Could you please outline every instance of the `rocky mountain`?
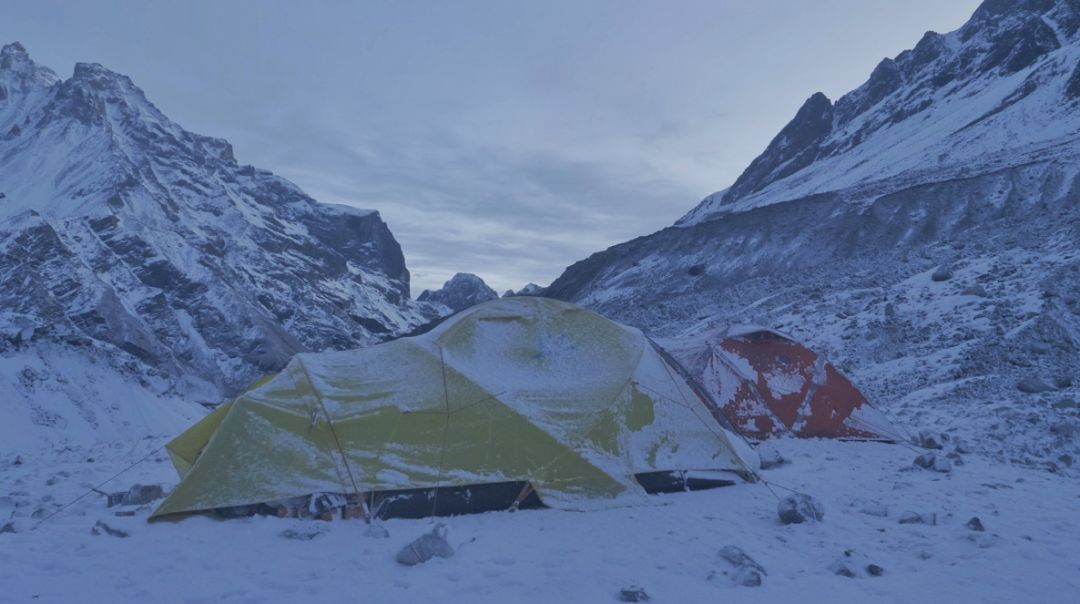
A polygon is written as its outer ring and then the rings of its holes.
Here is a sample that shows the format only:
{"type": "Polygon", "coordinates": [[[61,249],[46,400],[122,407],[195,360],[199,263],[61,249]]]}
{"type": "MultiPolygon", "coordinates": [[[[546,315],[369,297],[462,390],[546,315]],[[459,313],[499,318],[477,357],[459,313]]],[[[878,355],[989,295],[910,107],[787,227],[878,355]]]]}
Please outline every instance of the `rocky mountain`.
{"type": "Polygon", "coordinates": [[[504,293],[502,297],[525,296],[543,295],[544,288],[536,283],[530,282],[520,289],[516,291],[507,289],[504,293]]]}
{"type": "MultiPolygon", "coordinates": [[[[15,42],[0,50],[0,354],[19,356],[29,350],[58,350],[113,369],[163,395],[215,402],[283,365],[296,351],[349,348],[386,339],[433,318],[440,309],[410,300],[409,275],[401,249],[377,212],[319,203],[291,183],[268,172],[238,163],[228,142],[188,132],[162,114],[130,79],[96,64],[79,63],[67,80],[33,61],[22,46],[15,42]]],[[[35,385],[64,376],[61,370],[50,376],[11,381],[29,401],[35,400],[35,385]]],[[[39,359],[26,364],[36,376],[47,370],[39,359]]]]}
{"type": "Polygon", "coordinates": [[[449,309],[443,314],[452,314],[478,304],[499,298],[498,294],[491,288],[477,275],[469,273],[456,273],[452,278],[444,283],[443,287],[437,290],[425,290],[417,297],[417,301],[441,305],[449,309]]]}
{"type": "Polygon", "coordinates": [[[864,85],[833,102],[820,93],[812,95],[789,123],[730,187],[705,199],[670,228],[612,247],[573,265],[545,290],[547,295],[581,303],[662,336],[690,333],[722,323],[756,323],[785,330],[824,351],[902,426],[938,428],[968,437],[974,446],[1000,458],[1068,472],[1080,450],[1080,213],[1080,3],[1075,0],[986,0],[962,28],[947,34],[927,33],[913,49],[881,62],[864,85]]]}

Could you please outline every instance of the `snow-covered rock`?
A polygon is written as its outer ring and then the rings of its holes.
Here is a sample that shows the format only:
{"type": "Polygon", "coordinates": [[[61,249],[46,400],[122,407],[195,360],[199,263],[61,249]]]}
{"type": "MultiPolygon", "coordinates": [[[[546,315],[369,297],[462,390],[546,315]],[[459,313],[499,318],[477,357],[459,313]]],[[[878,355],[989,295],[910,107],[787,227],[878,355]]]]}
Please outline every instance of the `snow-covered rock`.
{"type": "Polygon", "coordinates": [[[818,522],[824,519],[824,507],[821,502],[809,495],[802,493],[795,493],[784,497],[780,500],[777,507],[779,520],[784,524],[796,524],[818,522]]]}
{"type": "Polygon", "coordinates": [[[672,227],[607,249],[572,265],[545,290],[545,295],[578,303],[659,337],[691,335],[721,324],[751,323],[783,330],[826,354],[898,427],[964,436],[973,449],[1008,461],[1067,471],[1058,457],[1080,455],[1080,443],[1058,439],[1048,428],[1076,412],[1051,406],[1054,401],[1080,393],[1076,385],[1016,389],[1023,380],[1037,375],[1047,386],[1058,377],[1080,376],[1080,53],[1080,4],[1066,0],[985,1],[966,25],[948,34],[929,33],[912,49],[881,63],[865,84],[834,102],[816,94],[731,187],[706,199],[672,227]]]}
{"type": "Polygon", "coordinates": [[[457,273],[438,290],[425,290],[417,297],[417,301],[444,305],[450,313],[457,312],[481,303],[496,299],[500,296],[478,276],[470,273],[457,273]]]}
{"type": "MultiPolygon", "coordinates": [[[[160,383],[159,394],[214,403],[283,365],[297,351],[356,347],[390,338],[434,317],[440,309],[410,301],[409,276],[400,247],[377,212],[315,202],[294,185],[266,171],[238,164],[227,141],[190,133],[163,115],[130,79],[96,64],[79,63],[67,80],[31,60],[25,49],[15,42],[0,49],[0,363],[49,347],[81,350],[116,374],[160,383]]],[[[63,413],[57,406],[38,405],[44,415],[63,413]]],[[[35,378],[26,377],[22,390],[30,388],[35,378]]]]}

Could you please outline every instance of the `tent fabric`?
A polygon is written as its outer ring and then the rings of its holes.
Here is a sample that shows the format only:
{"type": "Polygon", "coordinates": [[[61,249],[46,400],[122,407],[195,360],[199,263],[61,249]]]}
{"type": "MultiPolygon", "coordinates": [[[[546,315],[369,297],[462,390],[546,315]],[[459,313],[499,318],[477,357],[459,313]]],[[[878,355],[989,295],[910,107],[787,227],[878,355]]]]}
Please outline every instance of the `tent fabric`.
{"type": "Polygon", "coordinates": [[[884,415],[870,405],[865,396],[824,357],[786,335],[771,330],[745,326],[735,329],[715,329],[690,337],[659,340],[660,344],[708,394],[719,413],[743,436],[757,440],[779,436],[850,438],[884,440],[896,440],[897,431],[884,415]]]}
{"type": "Polygon", "coordinates": [[[568,303],[531,296],[493,301],[459,313],[427,333],[358,350],[298,355],[275,377],[215,411],[168,445],[181,481],[152,517],[277,501],[321,492],[353,494],[528,481],[546,506],[582,510],[643,501],[645,493],[634,474],[662,471],[728,470],[751,476],[756,456],[747,444],[717,423],[708,408],[640,332],[568,303]]]}

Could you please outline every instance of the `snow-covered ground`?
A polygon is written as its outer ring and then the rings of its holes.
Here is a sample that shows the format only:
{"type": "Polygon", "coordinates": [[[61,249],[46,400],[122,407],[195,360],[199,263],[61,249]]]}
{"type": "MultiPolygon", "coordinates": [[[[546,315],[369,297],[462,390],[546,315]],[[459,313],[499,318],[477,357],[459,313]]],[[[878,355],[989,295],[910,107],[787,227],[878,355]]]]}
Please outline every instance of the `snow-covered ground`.
{"type": "MultiPolygon", "coordinates": [[[[775,497],[760,483],[656,497],[654,506],[583,513],[539,510],[444,518],[456,556],[408,568],[397,565],[393,556],[405,544],[433,527],[430,520],[393,520],[384,523],[389,538],[371,537],[360,520],[327,522],[266,518],[221,521],[198,516],[174,523],[146,523],[149,508],[118,518],[100,495],[92,494],[37,528],[31,515],[47,513],[163,445],[163,439],[146,440],[24,456],[18,466],[11,457],[0,459],[0,515],[13,515],[16,533],[0,533],[0,601],[288,602],[317,600],[387,602],[616,602],[619,589],[639,585],[657,602],[739,601],[743,602],[1067,602],[1080,590],[1080,482],[1042,471],[970,455],[949,474],[911,468],[916,452],[908,445],[850,442],[779,440],[770,444],[792,462],[761,474],[771,482],[807,492],[824,502],[826,513],[822,523],[784,526],[777,521],[775,497]],[[726,573],[732,570],[716,553],[725,545],[739,546],[768,571],[761,587],[736,587],[726,573]],[[98,520],[130,534],[127,538],[90,534],[98,520]],[[905,512],[937,516],[935,525],[898,523],[905,512]],[[976,516],[987,529],[980,533],[964,526],[976,516]],[[837,563],[846,563],[856,577],[836,575],[837,563]],[[872,563],[885,571],[875,578],[864,570],[872,563]],[[310,540],[284,537],[290,530],[310,540]]],[[[136,482],[174,484],[177,479],[163,451],[110,483],[106,491],[121,490],[136,482]]]]}

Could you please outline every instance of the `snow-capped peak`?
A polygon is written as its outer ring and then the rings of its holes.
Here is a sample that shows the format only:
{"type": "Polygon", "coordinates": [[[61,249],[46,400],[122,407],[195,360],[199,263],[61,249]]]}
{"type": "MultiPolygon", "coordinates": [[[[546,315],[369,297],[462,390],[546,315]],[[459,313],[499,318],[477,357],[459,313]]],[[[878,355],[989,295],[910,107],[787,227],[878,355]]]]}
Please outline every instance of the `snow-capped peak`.
{"type": "Polygon", "coordinates": [[[176,380],[202,382],[211,399],[235,391],[266,372],[276,370],[297,350],[354,347],[395,335],[431,318],[438,310],[409,300],[409,274],[400,248],[377,212],[319,204],[291,183],[262,170],[237,164],[229,142],[188,132],[160,112],[128,77],[94,63],[78,63],[71,77],[61,82],[51,70],[35,65],[21,45],[8,44],[0,55],[0,324],[15,325],[39,339],[78,339],[132,357],[150,371],[176,380]]]}
{"type": "Polygon", "coordinates": [[[1080,96],[1080,6],[1068,0],[986,1],[963,27],[945,35],[927,32],[914,48],[881,61],[864,84],[832,103],[820,92],[810,97],[791,121],[723,194],[712,194],[677,223],[686,226],[743,209],[857,186],[875,186],[884,192],[905,184],[898,176],[915,169],[927,172],[927,180],[950,178],[977,165],[1012,165],[1043,148],[1075,139],[1080,133],[1075,105],[1080,96]]]}

